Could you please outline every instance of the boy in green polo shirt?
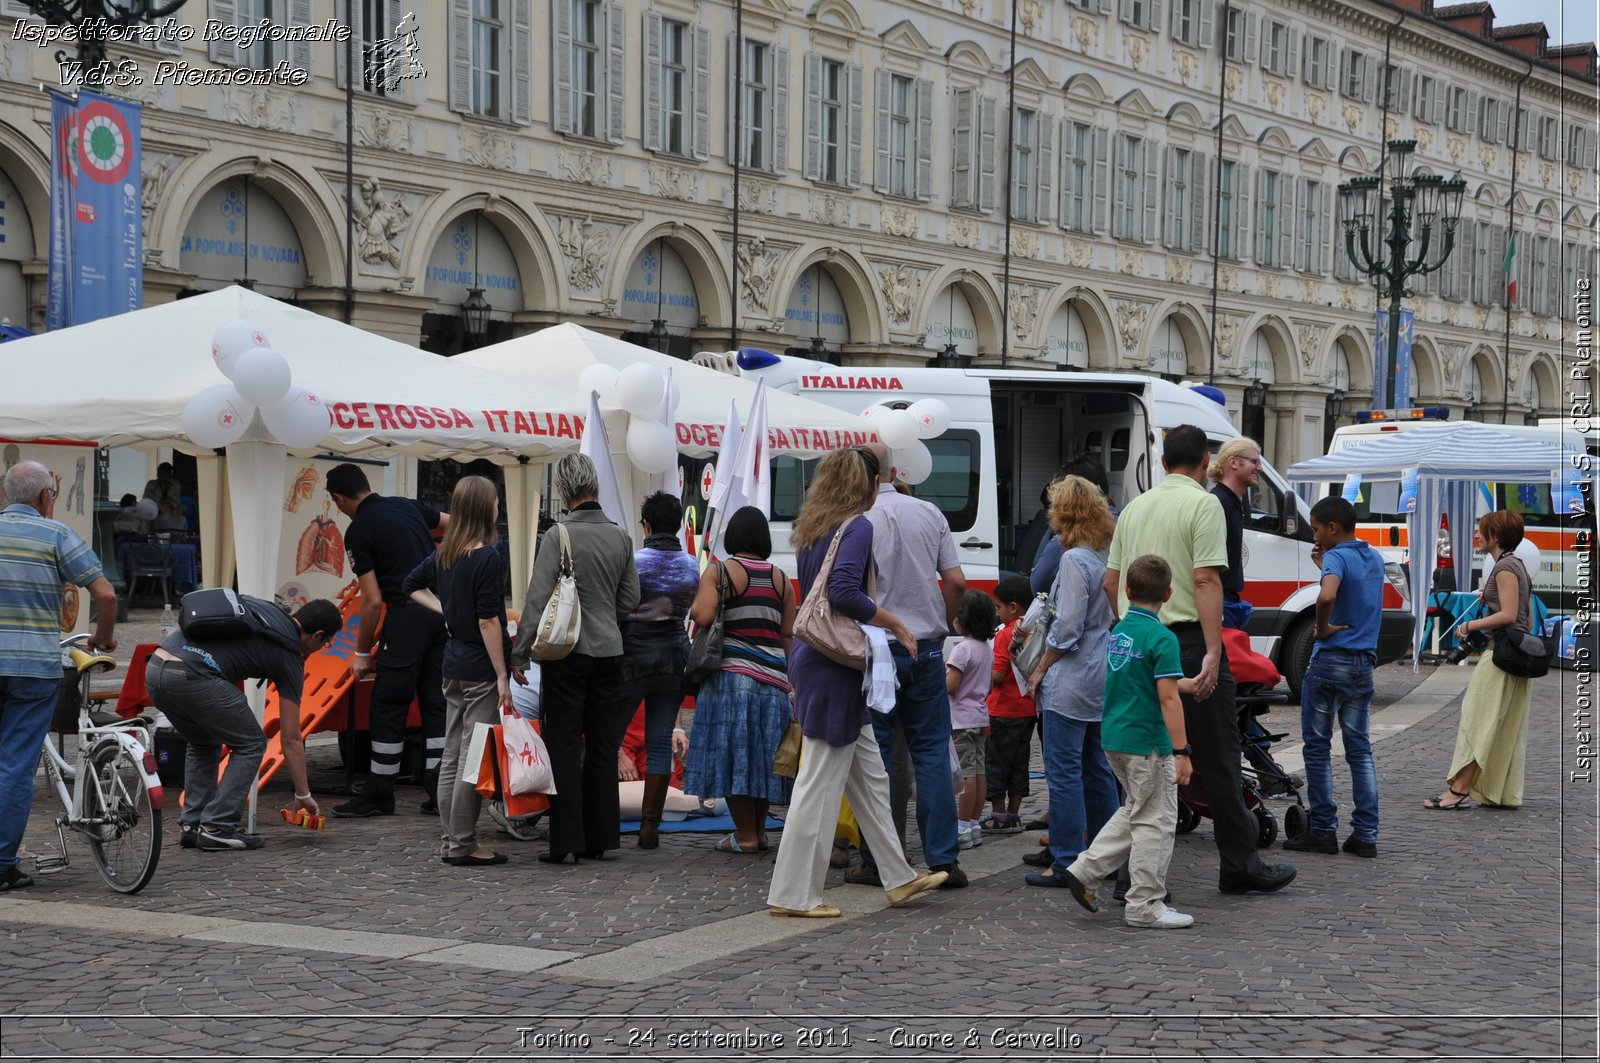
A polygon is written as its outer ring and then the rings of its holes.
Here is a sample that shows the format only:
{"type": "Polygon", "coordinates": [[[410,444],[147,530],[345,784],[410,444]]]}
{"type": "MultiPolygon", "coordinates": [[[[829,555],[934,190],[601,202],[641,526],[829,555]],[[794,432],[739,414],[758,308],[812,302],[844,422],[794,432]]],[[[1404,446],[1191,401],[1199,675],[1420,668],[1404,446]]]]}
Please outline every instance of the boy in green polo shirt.
{"type": "Polygon", "coordinates": [[[1128,860],[1131,881],[1124,920],[1132,926],[1172,930],[1192,926],[1193,917],[1166,906],[1165,876],[1171,859],[1177,819],[1177,786],[1189,782],[1191,768],[1180,693],[1191,693],[1196,680],[1182,677],[1178,639],[1158,621],[1157,613],[1171,595],[1172,571],[1163,558],[1149,553],[1134,560],[1126,572],[1127,612],[1109,637],[1101,744],[1125,795],[1123,805],[1066,872],[1067,885],[1079,903],[1091,912],[1099,910],[1095,895],[1084,883],[1097,883],[1128,860]]]}

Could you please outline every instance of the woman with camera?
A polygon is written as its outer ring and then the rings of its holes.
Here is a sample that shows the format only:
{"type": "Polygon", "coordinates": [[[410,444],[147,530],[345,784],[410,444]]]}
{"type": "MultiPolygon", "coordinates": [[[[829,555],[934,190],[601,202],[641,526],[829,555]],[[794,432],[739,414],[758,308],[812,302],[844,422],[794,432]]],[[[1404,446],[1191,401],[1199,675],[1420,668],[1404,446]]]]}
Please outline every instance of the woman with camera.
{"type": "MultiPolygon", "coordinates": [[[[1503,671],[1486,652],[1480,658],[1465,693],[1457,739],[1445,792],[1423,803],[1429,810],[1459,810],[1473,807],[1475,800],[1491,807],[1518,808],[1522,802],[1529,680],[1503,671]]],[[[1479,519],[1479,531],[1485,550],[1495,563],[1483,588],[1483,614],[1460,625],[1459,636],[1464,646],[1474,640],[1487,646],[1481,632],[1496,632],[1514,624],[1526,632],[1531,622],[1531,578],[1522,561],[1513,553],[1525,534],[1521,515],[1500,509],[1479,519]]]]}

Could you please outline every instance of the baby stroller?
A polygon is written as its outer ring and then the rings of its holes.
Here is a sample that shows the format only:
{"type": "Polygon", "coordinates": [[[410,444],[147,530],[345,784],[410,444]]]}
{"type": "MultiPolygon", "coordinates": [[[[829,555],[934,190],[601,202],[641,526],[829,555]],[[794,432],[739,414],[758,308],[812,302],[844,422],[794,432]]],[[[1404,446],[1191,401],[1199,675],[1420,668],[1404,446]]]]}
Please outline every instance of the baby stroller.
{"type": "MultiPolygon", "coordinates": [[[[1258,719],[1273,704],[1287,701],[1287,693],[1275,689],[1281,677],[1272,662],[1252,649],[1246,632],[1224,627],[1222,634],[1229,665],[1237,685],[1236,702],[1243,759],[1241,771],[1244,802],[1258,820],[1257,848],[1268,848],[1280,834],[1277,818],[1263,800],[1269,796],[1293,801],[1285,811],[1283,830],[1287,837],[1294,837],[1308,829],[1308,817],[1299,789],[1301,784],[1271,757],[1271,745],[1287,736],[1267,732],[1258,719]]],[[[1179,789],[1178,833],[1191,832],[1212,813],[1197,775],[1179,789]]]]}

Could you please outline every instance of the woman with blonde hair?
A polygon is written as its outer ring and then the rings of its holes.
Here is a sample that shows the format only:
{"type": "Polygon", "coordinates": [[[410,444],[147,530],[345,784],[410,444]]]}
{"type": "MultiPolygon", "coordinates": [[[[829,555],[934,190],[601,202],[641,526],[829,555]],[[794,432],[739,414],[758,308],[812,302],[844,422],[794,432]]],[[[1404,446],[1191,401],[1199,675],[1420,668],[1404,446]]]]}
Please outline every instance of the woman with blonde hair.
{"type": "MultiPolygon", "coordinates": [[[[1475,800],[1488,806],[1515,809],[1522,805],[1530,680],[1504,672],[1486,652],[1478,661],[1464,696],[1458,734],[1444,793],[1423,803],[1429,810],[1459,810],[1472,808],[1475,800]]],[[[1501,630],[1514,624],[1527,632],[1531,621],[1531,577],[1514,551],[1525,535],[1521,514],[1499,509],[1480,518],[1478,528],[1486,552],[1494,561],[1491,577],[1483,586],[1483,615],[1461,624],[1458,637],[1465,638],[1472,632],[1501,630]]]]}
{"type": "MultiPolygon", "coordinates": [[[[788,665],[796,716],[804,736],[799,775],[794,786],[768,896],[769,912],[775,916],[819,918],[838,917],[841,909],[821,902],[842,796],[848,798],[864,838],[873,851],[891,906],[944,883],[946,873],[924,874],[911,870],[890,819],[888,779],[865,701],[862,670],[837,663],[797,639],[788,665]]],[[[864,625],[881,627],[914,652],[916,641],[903,622],[867,596],[873,532],[870,522],[860,518],[873,503],[880,467],[878,457],[864,446],[832,452],[819,464],[791,533],[803,601],[825,594],[833,611],[864,625]],[[824,586],[815,582],[834,539],[838,547],[824,586]]]]}
{"type": "Polygon", "coordinates": [[[1083,477],[1067,476],[1050,485],[1050,523],[1064,549],[1051,593],[1057,614],[1049,630],[1030,634],[1046,639],[1044,656],[1029,678],[1044,726],[1044,762],[1049,803],[1051,867],[1025,876],[1029,885],[1063,887],[1071,881],[1064,873],[1116,811],[1119,804],[1116,780],[1099,742],[1108,637],[1115,618],[1102,587],[1106,571],[1105,554],[1114,533],[1115,523],[1100,489],[1083,477]]]}
{"type": "Polygon", "coordinates": [[[455,485],[450,509],[451,519],[439,548],[404,579],[401,590],[421,605],[445,616],[448,633],[442,671],[446,710],[445,748],[442,753],[437,796],[442,833],[441,858],[455,867],[506,863],[506,856],[479,845],[474,832],[482,801],[473,785],[458,780],[475,723],[495,723],[501,709],[510,709],[509,663],[510,648],[503,594],[504,567],[495,545],[499,498],[494,483],[480,476],[466,476],[455,485]]]}
{"type": "Polygon", "coordinates": [[[620,808],[617,781],[617,706],[621,689],[624,646],[619,621],[638,607],[641,593],[630,534],[609,520],[598,503],[599,477],[593,461],[583,454],[567,454],[555,466],[554,486],[567,511],[565,518],[542,536],[511,657],[515,667],[525,666],[537,635],[538,621],[556,588],[561,559],[561,529],[567,532],[581,615],[579,639],[567,657],[541,663],[541,721],[557,793],[551,798],[549,852],[537,858],[551,864],[562,864],[567,856],[603,859],[606,851],[620,847],[620,808]]]}

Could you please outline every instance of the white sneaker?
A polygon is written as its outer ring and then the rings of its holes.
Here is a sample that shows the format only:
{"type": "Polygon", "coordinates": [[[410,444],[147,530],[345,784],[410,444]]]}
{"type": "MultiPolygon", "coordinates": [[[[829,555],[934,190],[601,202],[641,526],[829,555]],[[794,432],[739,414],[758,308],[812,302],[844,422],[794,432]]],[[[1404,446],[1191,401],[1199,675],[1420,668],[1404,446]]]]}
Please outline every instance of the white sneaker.
{"type": "Polygon", "coordinates": [[[1128,925],[1142,928],[1165,929],[1180,929],[1192,926],[1194,922],[1193,917],[1169,907],[1164,909],[1160,916],[1149,922],[1136,922],[1128,920],[1128,925]]]}
{"type": "Polygon", "coordinates": [[[969,829],[958,830],[958,849],[965,850],[973,848],[977,843],[974,839],[973,834],[973,830],[969,829]]]}
{"type": "Polygon", "coordinates": [[[970,833],[972,840],[972,847],[977,847],[983,845],[983,833],[981,824],[975,824],[970,828],[970,833]]]}

